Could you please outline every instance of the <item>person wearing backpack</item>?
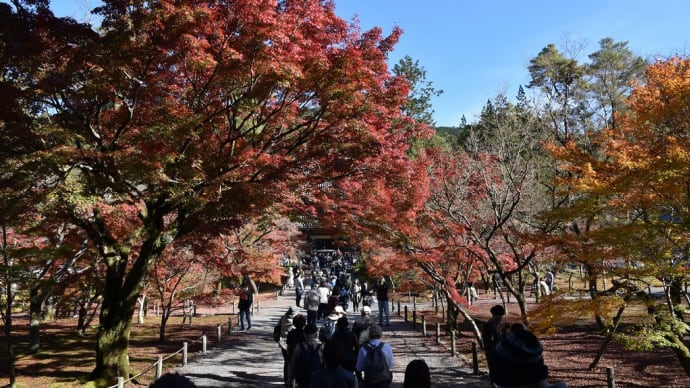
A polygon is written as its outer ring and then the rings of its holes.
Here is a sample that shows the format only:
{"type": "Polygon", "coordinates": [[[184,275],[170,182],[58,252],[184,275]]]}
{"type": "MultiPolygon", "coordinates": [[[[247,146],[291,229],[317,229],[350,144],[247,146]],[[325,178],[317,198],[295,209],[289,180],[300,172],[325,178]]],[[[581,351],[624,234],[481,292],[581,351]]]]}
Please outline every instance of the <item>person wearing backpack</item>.
{"type": "Polygon", "coordinates": [[[304,329],[304,341],[297,345],[294,349],[288,370],[288,378],[287,387],[309,388],[311,374],[321,369],[322,346],[317,337],[318,330],[315,324],[309,322],[304,329]]]}
{"type": "Polygon", "coordinates": [[[394,357],[392,347],[387,343],[381,341],[382,334],[382,330],[379,325],[373,324],[368,328],[369,337],[369,341],[360,347],[356,365],[356,370],[358,374],[362,379],[362,387],[367,388],[389,388],[392,381],[392,370],[394,367],[394,357]]]}
{"type": "Polygon", "coordinates": [[[336,306],[332,312],[326,317],[325,321],[321,327],[319,331],[319,335],[318,337],[321,342],[326,342],[330,340],[335,332],[337,324],[338,319],[344,315],[345,313],[341,306],[336,306]]]}
{"type": "Polygon", "coordinates": [[[316,323],[317,319],[318,311],[320,303],[320,296],[317,290],[317,283],[313,282],[311,287],[304,295],[304,307],[307,311],[307,323],[316,323]]]}

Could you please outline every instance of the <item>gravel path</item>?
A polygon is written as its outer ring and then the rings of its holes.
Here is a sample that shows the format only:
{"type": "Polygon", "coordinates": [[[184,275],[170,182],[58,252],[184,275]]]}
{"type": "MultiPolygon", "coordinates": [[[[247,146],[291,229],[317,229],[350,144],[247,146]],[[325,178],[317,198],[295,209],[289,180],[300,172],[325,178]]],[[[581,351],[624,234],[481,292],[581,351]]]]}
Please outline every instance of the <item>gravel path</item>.
{"type": "MultiPolygon", "coordinates": [[[[233,332],[231,335],[236,337],[208,350],[206,354],[193,357],[187,365],[178,369],[179,373],[188,377],[200,388],[215,387],[282,387],[283,358],[277,344],[272,339],[272,327],[295,299],[291,290],[276,299],[260,302],[260,312],[253,315],[252,329],[244,332],[233,332]]],[[[471,364],[458,357],[452,357],[445,344],[437,345],[430,331],[426,337],[422,337],[422,333],[410,324],[404,322],[404,318],[391,313],[391,327],[384,327],[383,341],[390,343],[394,350],[395,360],[393,387],[402,387],[405,368],[410,361],[419,358],[424,359],[430,367],[433,386],[438,388],[451,387],[488,387],[488,380],[482,370],[479,375],[473,375],[471,364]]],[[[350,310],[347,315],[352,323],[359,316],[350,310]]]]}

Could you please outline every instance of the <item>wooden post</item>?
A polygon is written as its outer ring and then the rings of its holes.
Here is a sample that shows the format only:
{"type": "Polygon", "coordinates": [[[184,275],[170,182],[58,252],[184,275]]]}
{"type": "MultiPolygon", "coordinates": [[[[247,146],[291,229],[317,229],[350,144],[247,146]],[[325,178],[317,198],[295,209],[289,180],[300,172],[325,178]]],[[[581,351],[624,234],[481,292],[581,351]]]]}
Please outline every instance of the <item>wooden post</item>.
{"type": "Polygon", "coordinates": [[[123,388],[124,386],[124,377],[117,377],[117,384],[118,388],[123,388]]]}
{"type": "Polygon", "coordinates": [[[188,344],[187,342],[183,342],[182,357],[183,355],[182,364],[184,366],[188,365],[187,364],[188,358],[188,344]]]}
{"type": "Polygon", "coordinates": [[[436,325],[436,344],[440,344],[440,331],[441,333],[440,326],[440,322],[437,322],[436,325]]]}
{"type": "Polygon", "coordinates": [[[220,344],[221,340],[221,334],[222,326],[221,324],[217,324],[217,340],[220,344]]]}
{"type": "Polygon", "coordinates": [[[473,340],[472,345],[472,358],[473,372],[475,375],[479,373],[479,365],[478,361],[477,344],[473,340]]]}
{"type": "Polygon", "coordinates": [[[231,314],[228,318],[228,333],[231,333],[233,326],[232,320],[232,316],[231,314]]]}
{"type": "Polygon", "coordinates": [[[162,355],[158,355],[156,366],[156,380],[157,380],[162,376],[163,366],[163,357],[162,355]]]}
{"type": "Polygon", "coordinates": [[[405,309],[404,316],[404,320],[407,324],[408,320],[408,308],[406,304],[405,309]]]}
{"type": "Polygon", "coordinates": [[[607,380],[607,384],[608,388],[615,388],[616,384],[615,383],[615,377],[614,368],[612,367],[608,367],[606,368],[607,380]]]}
{"type": "Polygon", "coordinates": [[[438,314],[439,312],[439,304],[440,300],[436,291],[435,291],[433,295],[434,304],[435,310],[435,314],[438,314]]]}
{"type": "Polygon", "coordinates": [[[400,316],[401,312],[400,302],[398,299],[397,304],[397,316],[400,316]]]}
{"type": "Polygon", "coordinates": [[[426,322],[425,317],[423,314],[421,318],[422,320],[422,334],[424,337],[427,336],[426,322]]]}
{"type": "Polygon", "coordinates": [[[415,324],[416,324],[416,310],[413,309],[412,314],[412,323],[415,324]]]}
{"type": "Polygon", "coordinates": [[[413,310],[416,310],[416,296],[417,295],[413,296],[413,310]]]}
{"type": "Polygon", "coordinates": [[[455,330],[452,330],[451,333],[451,355],[454,357],[456,357],[457,353],[456,346],[456,334],[455,330]]]}
{"type": "Polygon", "coordinates": [[[203,335],[202,336],[202,354],[206,354],[207,350],[207,338],[205,334],[203,335]]]}

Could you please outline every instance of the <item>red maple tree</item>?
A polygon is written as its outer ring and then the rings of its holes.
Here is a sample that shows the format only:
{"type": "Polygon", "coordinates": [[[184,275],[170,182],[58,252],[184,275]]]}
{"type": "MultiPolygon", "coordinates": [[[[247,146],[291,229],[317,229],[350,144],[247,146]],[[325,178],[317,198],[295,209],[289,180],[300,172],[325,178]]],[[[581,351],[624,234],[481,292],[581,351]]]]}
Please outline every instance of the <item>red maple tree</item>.
{"type": "Polygon", "coordinates": [[[13,97],[0,110],[3,140],[14,153],[7,156],[13,169],[36,174],[23,186],[51,194],[41,202],[52,218],[65,220],[83,229],[104,262],[104,284],[93,378],[113,382],[116,376],[129,376],[127,352],[131,321],[145,276],[170,243],[193,233],[210,239],[238,228],[277,203],[287,213],[326,211],[335,215],[337,206],[376,221],[376,215],[368,208],[353,205],[362,200],[382,209],[395,204],[399,215],[418,202],[408,197],[416,171],[407,155],[411,137],[424,136],[423,130],[401,114],[408,88],[406,81],[391,76],[385,61],[401,33],[397,28],[387,37],[378,28],[362,33],[336,16],[332,2],[313,0],[296,2],[268,0],[127,2],[108,0],[95,10],[103,19],[99,32],[68,19],[54,17],[43,2],[16,1],[13,8],[2,7],[0,23],[14,33],[1,35],[5,49],[1,61],[10,70],[0,88],[0,95],[13,97]],[[386,200],[376,196],[396,189],[397,193],[386,200]]]}

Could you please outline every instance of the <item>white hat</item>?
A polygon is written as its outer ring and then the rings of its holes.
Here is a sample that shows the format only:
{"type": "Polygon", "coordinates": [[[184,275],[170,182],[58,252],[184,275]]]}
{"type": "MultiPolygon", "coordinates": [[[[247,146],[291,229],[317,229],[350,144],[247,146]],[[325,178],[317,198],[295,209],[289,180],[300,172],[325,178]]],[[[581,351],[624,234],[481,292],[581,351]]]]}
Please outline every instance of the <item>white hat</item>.
{"type": "Polygon", "coordinates": [[[338,314],[339,315],[343,315],[347,313],[345,311],[341,305],[336,305],[338,306],[335,306],[334,312],[338,314]]]}
{"type": "Polygon", "coordinates": [[[361,313],[367,314],[367,315],[371,313],[371,307],[369,306],[363,306],[361,311],[363,312],[361,313]]]}

